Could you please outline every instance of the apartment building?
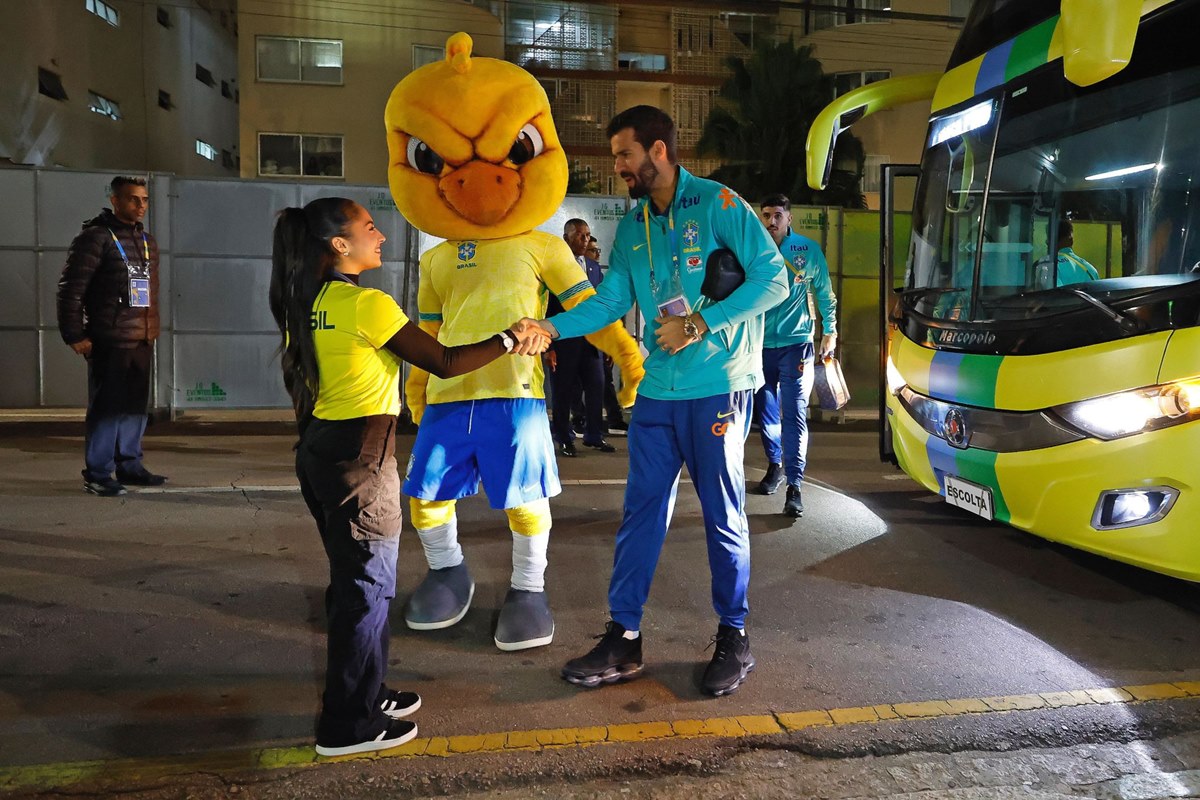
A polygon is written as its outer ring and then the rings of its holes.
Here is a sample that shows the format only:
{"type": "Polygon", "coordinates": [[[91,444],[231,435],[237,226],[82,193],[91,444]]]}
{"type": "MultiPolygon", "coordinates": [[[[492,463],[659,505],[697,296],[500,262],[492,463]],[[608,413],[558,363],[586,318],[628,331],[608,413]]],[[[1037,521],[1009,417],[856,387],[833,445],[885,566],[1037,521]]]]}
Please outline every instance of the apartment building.
{"type": "MultiPolygon", "coordinates": [[[[617,111],[647,102],[670,111],[678,126],[682,162],[700,175],[710,172],[719,164],[699,158],[694,147],[727,73],[727,58],[748,56],[758,42],[790,36],[812,47],[842,92],[884,77],[944,69],[969,0],[824,0],[820,2],[574,2],[570,0],[403,0],[386,3],[323,2],[316,0],[238,0],[242,168],[243,177],[310,178],[377,184],[386,182],[386,144],[382,131],[383,110],[393,85],[409,71],[441,56],[446,37],[460,29],[473,35],[476,54],[508,59],[535,75],[547,91],[576,182],[603,193],[623,193],[613,177],[604,126],[617,111]]],[[[928,110],[913,106],[866,119],[853,131],[865,141],[870,166],[889,161],[915,161],[920,153],[928,110]]],[[[866,191],[873,192],[876,169],[870,169],[866,191]]]]}
{"type": "Polygon", "coordinates": [[[443,57],[446,38],[458,30],[472,35],[475,55],[504,58],[503,31],[498,13],[457,0],[396,0],[392,2],[329,2],[325,0],[238,0],[241,121],[242,176],[248,178],[327,180],[334,183],[386,184],[388,160],[383,118],[386,102],[395,84],[413,69],[443,57]]]}
{"type": "Polygon", "coordinates": [[[238,166],[238,99],[235,0],[173,0],[160,4],[147,0],[40,0],[4,3],[4,30],[15,33],[0,51],[0,109],[0,163],[85,169],[91,168],[174,172],[181,175],[237,175],[238,166]]]}

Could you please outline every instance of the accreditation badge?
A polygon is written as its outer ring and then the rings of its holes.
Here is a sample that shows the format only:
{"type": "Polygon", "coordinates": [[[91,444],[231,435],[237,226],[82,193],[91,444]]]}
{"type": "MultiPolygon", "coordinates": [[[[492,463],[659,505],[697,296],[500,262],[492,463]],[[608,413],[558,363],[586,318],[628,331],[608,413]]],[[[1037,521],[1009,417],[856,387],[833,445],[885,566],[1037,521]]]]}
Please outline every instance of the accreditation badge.
{"type": "Polygon", "coordinates": [[[129,283],[129,306],[132,308],[149,308],[151,304],[150,287],[150,280],[145,278],[130,278],[129,283]]]}
{"type": "Polygon", "coordinates": [[[686,299],[683,295],[678,295],[663,302],[658,305],[658,311],[659,317],[674,316],[685,316],[691,313],[691,309],[686,299]]]}

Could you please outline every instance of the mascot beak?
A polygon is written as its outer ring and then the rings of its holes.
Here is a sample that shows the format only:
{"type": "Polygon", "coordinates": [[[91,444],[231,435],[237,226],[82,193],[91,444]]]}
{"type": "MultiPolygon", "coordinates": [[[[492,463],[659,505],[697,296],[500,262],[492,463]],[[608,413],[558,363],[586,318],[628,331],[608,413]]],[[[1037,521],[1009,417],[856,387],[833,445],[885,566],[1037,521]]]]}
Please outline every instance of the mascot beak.
{"type": "Polygon", "coordinates": [[[504,219],[515,205],[521,196],[522,180],[520,173],[513,169],[488,163],[483,161],[473,160],[456,169],[442,178],[439,183],[439,191],[449,205],[463,218],[478,226],[490,226],[504,219]]]}

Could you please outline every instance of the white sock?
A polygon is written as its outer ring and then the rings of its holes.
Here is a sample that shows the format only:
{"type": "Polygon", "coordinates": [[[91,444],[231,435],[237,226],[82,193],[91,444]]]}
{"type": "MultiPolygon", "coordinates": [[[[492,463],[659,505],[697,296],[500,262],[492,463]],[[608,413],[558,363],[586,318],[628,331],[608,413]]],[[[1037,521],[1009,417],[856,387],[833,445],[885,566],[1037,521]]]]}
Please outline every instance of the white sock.
{"type": "Polygon", "coordinates": [[[463,553],[457,538],[457,520],[454,516],[448,523],[431,528],[417,531],[430,569],[441,569],[457,566],[464,561],[463,553]]]}
{"type": "Polygon", "coordinates": [[[520,591],[540,592],[544,591],[544,574],[548,564],[547,552],[549,537],[548,532],[532,536],[512,532],[513,543],[511,587],[520,591]]]}
{"type": "Polygon", "coordinates": [[[623,635],[622,638],[629,640],[636,640],[640,635],[640,631],[635,630],[631,631],[627,630],[623,635]]]}

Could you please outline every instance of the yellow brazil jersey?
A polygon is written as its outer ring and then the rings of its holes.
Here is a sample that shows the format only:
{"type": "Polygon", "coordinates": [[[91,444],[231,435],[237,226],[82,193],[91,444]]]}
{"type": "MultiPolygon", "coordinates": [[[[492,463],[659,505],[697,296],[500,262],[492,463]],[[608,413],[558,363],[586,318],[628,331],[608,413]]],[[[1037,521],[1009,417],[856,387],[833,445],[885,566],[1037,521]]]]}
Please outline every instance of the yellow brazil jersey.
{"type": "MultiPolygon", "coordinates": [[[[524,317],[543,319],[550,290],[563,301],[592,286],[564,240],[539,230],[503,239],[443,242],[424,254],[420,263],[418,307],[422,322],[441,323],[438,339],[446,346],[469,344],[499,332],[524,317]]],[[[544,398],[541,358],[499,358],[485,367],[462,376],[445,379],[430,376],[426,395],[428,404],[488,398],[544,398]]]]}
{"type": "Polygon", "coordinates": [[[400,409],[399,386],[401,363],[391,352],[383,349],[385,343],[410,320],[391,297],[378,290],[360,287],[348,282],[336,280],[326,283],[314,302],[311,320],[319,373],[319,389],[313,416],[328,420],[341,420],[371,415],[398,414],[400,409]]]}

